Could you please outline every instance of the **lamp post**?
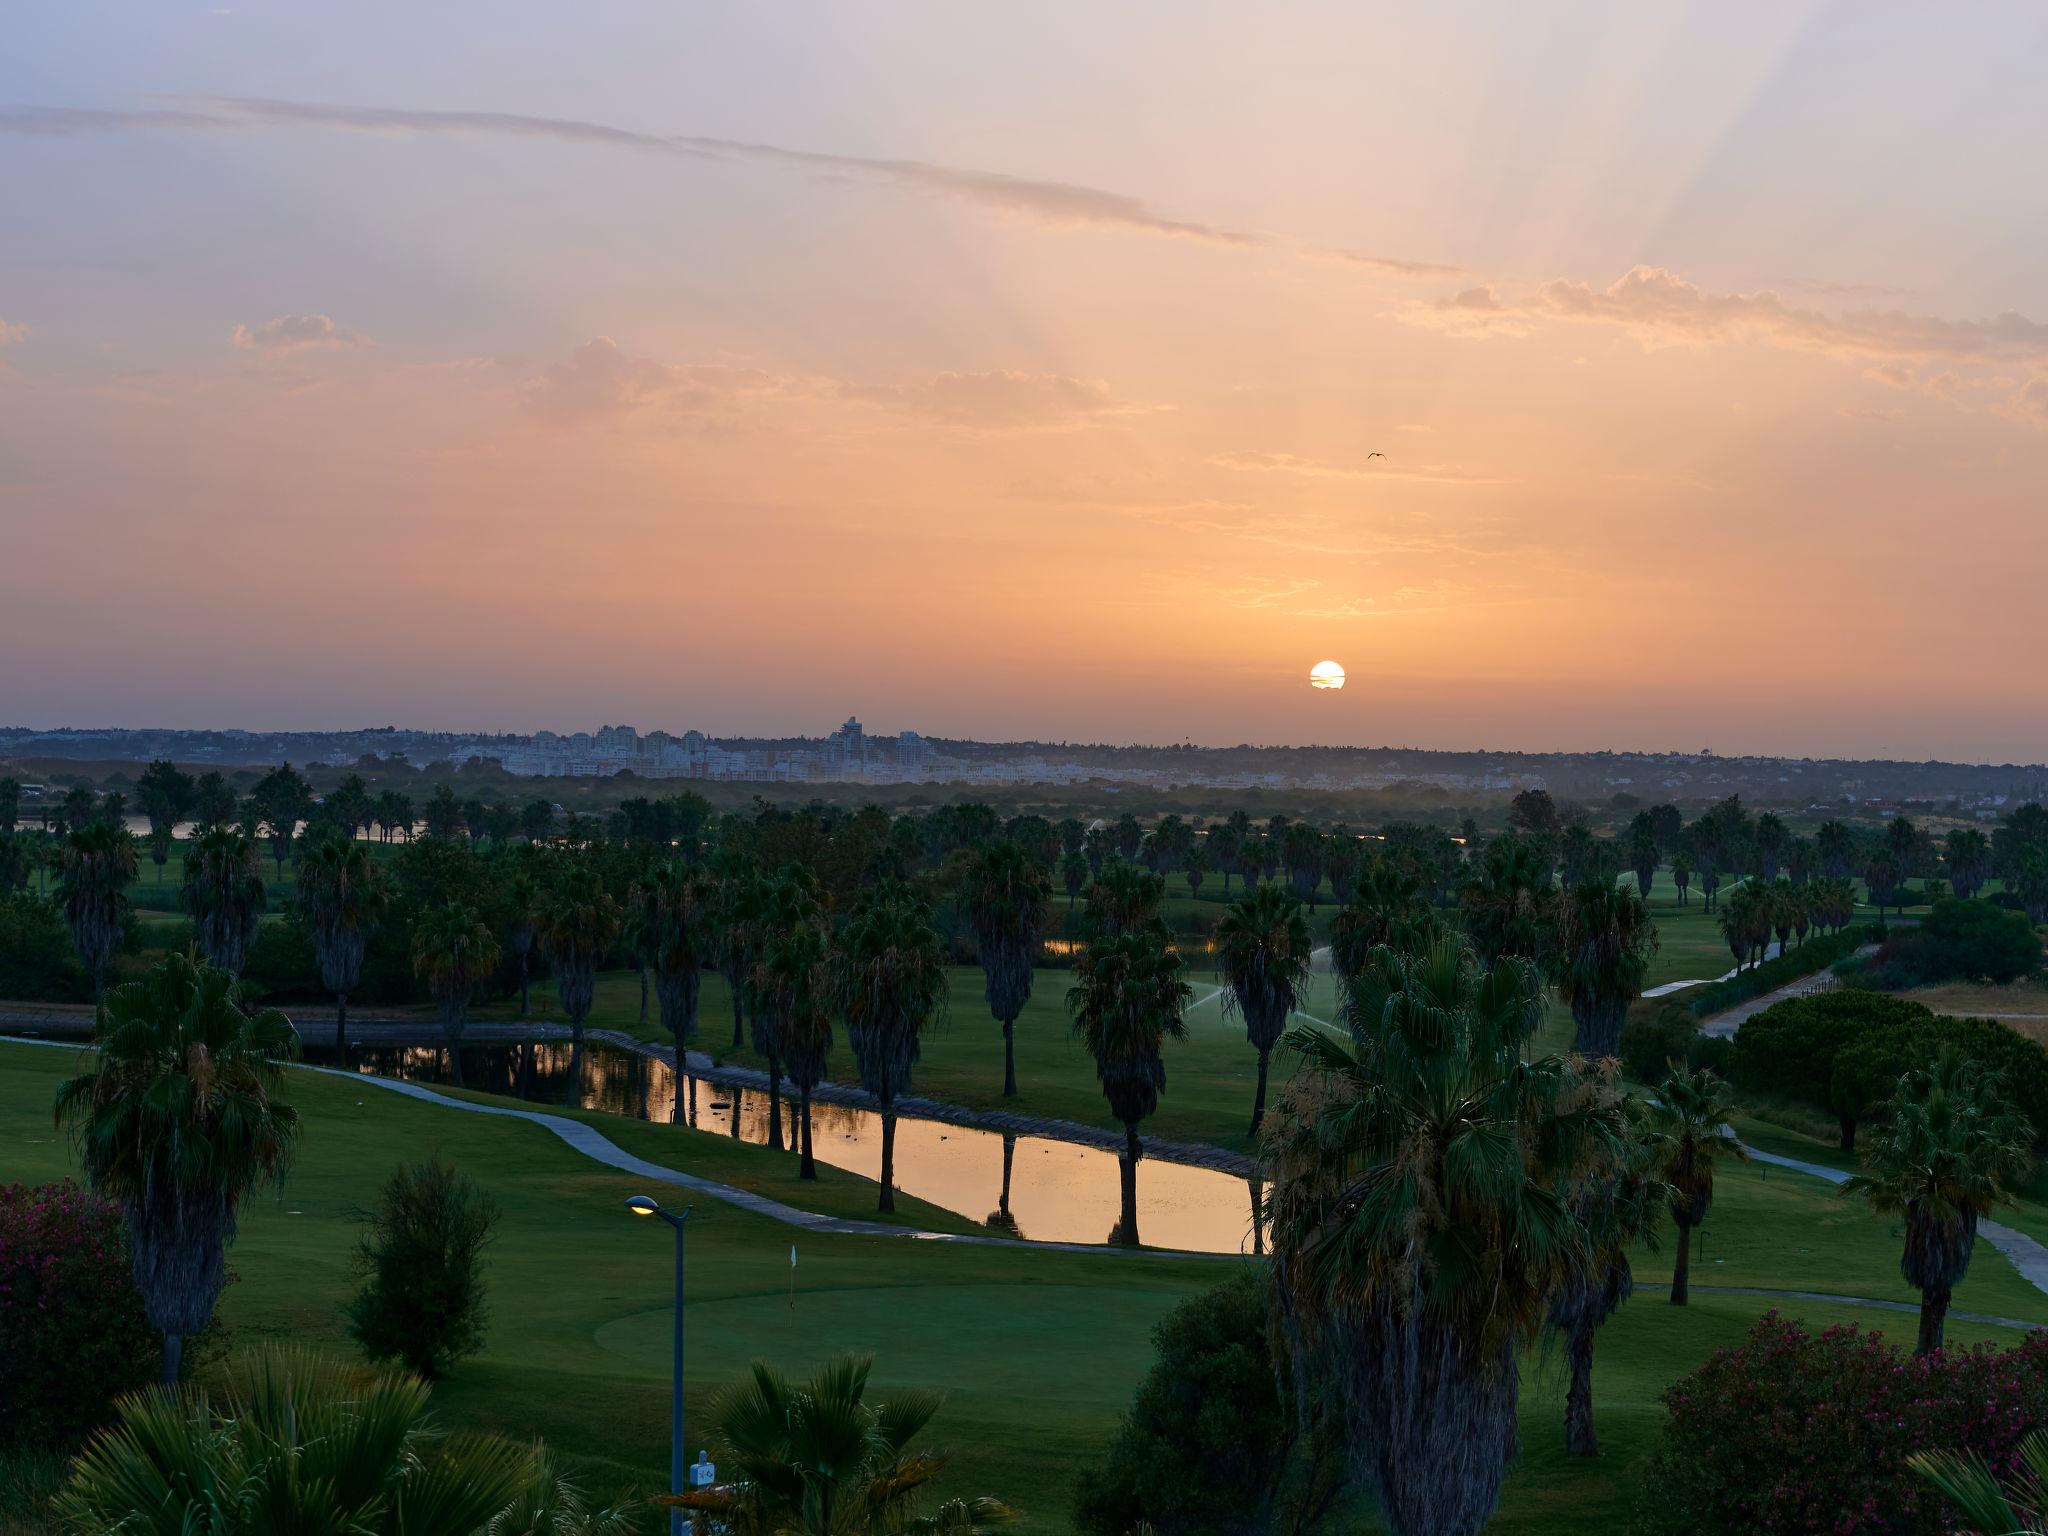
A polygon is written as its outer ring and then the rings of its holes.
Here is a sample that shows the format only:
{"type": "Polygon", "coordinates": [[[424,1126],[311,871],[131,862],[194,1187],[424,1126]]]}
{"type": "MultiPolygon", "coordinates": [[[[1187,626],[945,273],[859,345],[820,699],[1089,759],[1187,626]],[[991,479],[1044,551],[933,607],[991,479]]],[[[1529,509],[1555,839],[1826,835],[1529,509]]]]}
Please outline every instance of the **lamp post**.
{"type": "MultiPolygon", "coordinates": [[[[685,1207],[679,1214],[666,1209],[649,1196],[637,1195],[626,1200],[627,1209],[637,1216],[659,1216],[675,1230],[674,1321],[673,1328],[671,1493],[679,1494],[685,1491],[684,1397],[684,1305],[685,1225],[693,1207],[685,1207]]],[[[670,1536],[683,1536],[685,1526],[682,1508],[671,1506],[670,1536]]]]}

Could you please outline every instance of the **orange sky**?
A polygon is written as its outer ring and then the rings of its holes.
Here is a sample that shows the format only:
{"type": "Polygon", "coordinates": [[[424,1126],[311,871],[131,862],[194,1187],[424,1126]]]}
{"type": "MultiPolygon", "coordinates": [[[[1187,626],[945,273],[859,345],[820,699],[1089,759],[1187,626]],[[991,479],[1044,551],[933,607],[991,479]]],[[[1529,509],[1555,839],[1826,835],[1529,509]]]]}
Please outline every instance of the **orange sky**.
{"type": "Polygon", "coordinates": [[[719,732],[824,730],[851,709],[879,728],[1004,737],[1751,750],[2015,759],[2048,757],[2033,609],[2048,566],[2048,183],[2038,173],[2048,21],[2022,6],[1941,24],[1909,5],[1486,7],[1087,8],[636,9],[448,8],[305,6],[284,17],[169,3],[146,14],[85,4],[29,19],[0,84],[0,648],[0,721],[587,728],[607,719],[719,732]],[[1305,669],[1326,654],[1350,669],[1343,693],[1310,691],[1305,669]]]}

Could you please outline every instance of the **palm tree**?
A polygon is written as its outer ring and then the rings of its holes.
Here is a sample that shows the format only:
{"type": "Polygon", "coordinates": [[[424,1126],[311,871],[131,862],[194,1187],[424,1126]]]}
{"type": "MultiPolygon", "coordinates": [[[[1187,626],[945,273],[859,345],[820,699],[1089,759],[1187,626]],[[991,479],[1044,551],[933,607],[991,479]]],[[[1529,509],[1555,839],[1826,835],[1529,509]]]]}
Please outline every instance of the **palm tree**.
{"type": "Polygon", "coordinates": [[[605,891],[595,870],[571,867],[544,895],[536,919],[536,939],[547,958],[555,981],[558,999],[571,1024],[575,1055],[580,1056],[583,1032],[594,998],[596,966],[619,937],[621,923],[618,905],[605,891]]]}
{"type": "MultiPolygon", "coordinates": [[[[781,1087],[785,1069],[781,1014],[771,1007],[763,989],[763,958],[769,946],[806,928],[818,928],[825,922],[814,873],[807,865],[784,865],[771,885],[764,887],[747,945],[753,967],[743,983],[748,998],[751,1043],[754,1051],[764,1059],[769,1077],[769,1137],[771,1146],[782,1148],[781,1087]]],[[[800,1127],[792,1127],[791,1148],[797,1145],[800,1127]]]]}
{"type": "Polygon", "coordinates": [[[128,906],[127,887],[135,879],[138,867],[134,840],[124,827],[108,822],[91,822],[68,833],[60,851],[58,898],[75,947],[91,979],[96,1000],[104,993],[111,962],[121,941],[123,922],[128,906]]]}
{"type": "Polygon", "coordinates": [[[1570,1006],[1575,1025],[1574,1050],[1591,1058],[1613,1057],[1618,1053],[1622,1028],[1631,1005],[1641,994],[1650,961],[1658,946],[1657,930],[1637,889],[1618,879],[1593,879],[1558,895],[1555,908],[1555,933],[1551,946],[1552,979],[1560,997],[1570,1006]]]}
{"type": "Polygon", "coordinates": [[[1674,885],[1678,894],[1679,905],[1682,907],[1688,904],[1688,895],[1692,874],[1692,865],[1689,857],[1683,851],[1672,854],[1670,864],[1674,885]]]}
{"type": "Polygon", "coordinates": [[[1724,1155],[1748,1162],[1749,1152],[1731,1131],[1725,1083],[1708,1068],[1675,1069],[1659,1088],[1652,1119],[1658,1139],[1657,1165],[1660,1178],[1671,1187],[1669,1209],[1680,1234],[1670,1293],[1672,1305],[1687,1305],[1692,1230],[1703,1222],[1713,1200],[1716,1166],[1724,1155]]]}
{"type": "Polygon", "coordinates": [[[344,829],[336,828],[309,838],[299,853],[295,870],[297,904],[306,921],[325,987],[335,995],[337,1008],[335,1048],[337,1060],[347,1063],[346,1013],[349,995],[360,979],[368,934],[385,910],[385,890],[366,848],[344,829]]]}
{"type": "Polygon", "coordinates": [[[1050,913],[1051,885],[1047,871],[1018,844],[1002,838],[971,852],[959,875],[959,892],[976,938],[978,957],[985,976],[985,1000],[1003,1032],[1005,1064],[1003,1096],[1012,1099],[1018,1094],[1014,1057],[1014,1025],[1031,995],[1038,939],[1050,913]]]}
{"type": "MultiPolygon", "coordinates": [[[[1670,1202],[1672,1190],[1657,1177],[1658,1140],[1644,1103],[1627,1094],[1618,1100],[1619,1133],[1599,1149],[1598,1161],[1576,1183],[1570,1207],[1592,1243],[1593,1265],[1566,1275],[1550,1303],[1547,1323],[1564,1340],[1569,1370],[1565,1415],[1567,1454],[1591,1456],[1599,1453],[1592,1412],[1591,1380],[1596,1331],[1633,1294],[1632,1248],[1639,1244],[1654,1245],[1660,1208],[1670,1202]]],[[[1611,1080],[1596,1071],[1588,1072],[1587,1092],[1611,1095],[1611,1080]]]]}
{"type": "Polygon", "coordinates": [[[1184,1013],[1194,994],[1182,978],[1181,958],[1161,934],[1148,928],[1093,941],[1079,957],[1067,1001],[1077,1037],[1095,1061],[1099,1081],[1113,1116],[1126,1127],[1126,1148],[1120,1164],[1121,1212],[1115,1238],[1126,1247],[1140,1245],[1135,1177],[1143,1152],[1137,1126],[1156,1110],[1167,1079],[1161,1051],[1165,1041],[1185,1038],[1184,1013]]]}
{"type": "Polygon", "coordinates": [[[726,1482],[714,1489],[658,1497],[656,1501],[704,1513],[732,1536],[926,1536],[978,1536],[1014,1519],[1012,1512],[992,1498],[956,1499],[921,1517],[916,1509],[947,1463],[945,1455],[907,1448],[943,1405],[940,1393],[906,1389],[879,1403],[867,1399],[870,1358],[846,1355],[823,1366],[806,1383],[794,1384],[761,1361],[753,1363],[750,1379],[725,1392],[712,1411],[726,1482]]]}
{"type": "Polygon", "coordinates": [[[1490,965],[1505,957],[1534,959],[1541,951],[1552,880],[1544,852],[1538,845],[1509,833],[1495,840],[1486,850],[1479,874],[1465,885],[1460,897],[1468,929],[1480,960],[1490,965]]]}
{"type": "Polygon", "coordinates": [[[1637,892],[1647,904],[1653,889],[1655,873],[1661,854],[1655,819],[1648,810],[1636,812],[1629,825],[1626,834],[1627,862],[1635,877],[1637,892]]]}
{"type": "Polygon", "coordinates": [[[1119,859],[1111,861],[1088,889],[1085,909],[1094,934],[1109,940],[1157,922],[1166,884],[1161,876],[1119,859]]]}
{"type": "Polygon", "coordinates": [[[530,964],[534,944],[539,891],[534,877],[524,869],[515,869],[504,885],[504,908],[508,914],[501,942],[501,950],[515,962],[519,981],[519,1018],[529,1018],[530,964]]]}
{"type": "Polygon", "coordinates": [[[537,1450],[495,1436],[444,1433],[432,1425],[425,1382],[328,1362],[306,1351],[268,1351],[238,1369],[217,1405],[206,1392],[137,1394],[118,1405],[118,1423],[81,1454],[54,1508],[68,1530],[119,1531],[135,1536],[263,1536],[281,1532],[346,1531],[355,1536],[473,1536],[482,1531],[552,1529],[529,1523],[525,1496],[536,1482],[537,1450]]]}
{"type": "Polygon", "coordinates": [[[56,1119],[70,1127],[92,1188],[121,1206],[138,1286],[149,1320],[164,1337],[163,1380],[176,1383],[184,1338],[204,1328],[225,1281],[225,1248],[235,1237],[238,1206],[258,1184],[282,1181],[299,1135],[298,1113],[281,1099],[283,1064],[297,1054],[298,1038],[281,1011],[243,1012],[235,979],[187,954],[171,954],[140,979],[110,990],[101,1003],[90,1064],[57,1090],[56,1119]]]}
{"type": "Polygon", "coordinates": [[[182,899],[194,921],[199,947],[209,964],[238,976],[266,905],[258,846],[248,837],[234,828],[217,827],[199,835],[189,844],[184,863],[182,899]]]}
{"type": "Polygon", "coordinates": [[[2018,1443],[2016,1461],[2003,1485],[1979,1454],[1944,1451],[1925,1452],[1909,1457],[1908,1464],[1954,1506],[1975,1536],[2043,1536],[2044,1522],[2048,1522],[2048,1429],[2036,1428],[2018,1443]]]}
{"type": "Polygon", "coordinates": [[[1991,867],[1992,857],[1990,842],[1982,831],[1972,828],[1958,828],[1947,833],[1944,849],[1945,862],[1951,885],[1958,897],[1967,899],[1975,896],[1985,883],[1991,867]]]}
{"type": "Polygon", "coordinates": [[[1226,987],[1225,1004],[1243,1018],[1249,1042],[1258,1053],[1257,1083],[1249,1133],[1256,1137],[1264,1117],[1270,1054],[1307,992],[1314,941],[1308,919],[1296,897],[1276,884],[1242,896],[1225,910],[1215,933],[1216,954],[1226,987]]]}
{"type": "Polygon", "coordinates": [[[832,1041],[831,1014],[832,983],[822,914],[816,914],[768,936],[761,949],[752,988],[762,1016],[772,1019],[778,1053],[775,1060],[797,1092],[798,1101],[790,1138],[800,1151],[799,1177],[811,1181],[817,1177],[813,1148],[811,1104],[814,1090],[824,1076],[832,1041]]]}
{"type": "MultiPolygon", "coordinates": [[[[713,896],[703,875],[676,859],[654,866],[640,889],[641,951],[652,973],[663,1027],[673,1037],[678,1075],[687,1071],[687,1046],[696,1033],[702,972],[711,947],[707,910],[713,896]]],[[[676,1118],[682,1114],[679,1095],[676,1118]]]]}
{"type": "Polygon", "coordinates": [[[1068,898],[1070,912],[1090,875],[1086,858],[1078,852],[1069,852],[1063,856],[1060,865],[1061,882],[1068,898]]]}
{"type": "Polygon", "coordinates": [[[1190,852],[1186,859],[1183,872],[1191,897],[1198,900],[1201,888],[1211,867],[1208,857],[1202,849],[1197,847],[1190,852]]]}
{"type": "Polygon", "coordinates": [[[711,913],[718,966],[728,985],[733,1021],[732,1050],[745,1048],[746,981],[753,967],[753,950],[765,887],[755,862],[738,848],[721,848],[709,863],[713,891],[711,913]]]}
{"type": "Polygon", "coordinates": [[[1594,1241],[1570,1205],[1575,1181],[1619,1132],[1612,1096],[1589,1092],[1583,1068],[1558,1055],[1524,1061],[1523,1051],[1543,1016],[1544,986],[1533,962],[1509,956],[1487,970],[1462,935],[1443,934],[1425,949],[1380,948],[1351,988],[1352,1037],[1304,1025],[1287,1037],[1305,1056],[1305,1068],[1283,1092],[1265,1141],[1279,1325],[1300,1379],[1322,1384],[1340,1410],[1353,1461],[1395,1536],[1472,1536],[1494,1512],[1506,1468],[1516,1455],[1520,1352],[1536,1335],[1561,1284],[1596,1267],[1594,1241]]]}
{"type": "Polygon", "coordinates": [[[1373,950],[1384,943],[1405,947],[1434,940],[1436,919],[1420,879],[1407,861],[1376,854],[1360,870],[1351,900],[1333,916],[1330,929],[1331,963],[1340,983],[1348,983],[1363,971],[1373,950]]]}
{"type": "Polygon", "coordinates": [[[415,973],[423,979],[440,1009],[450,1062],[452,1082],[459,1087],[463,1082],[460,1043],[466,1021],[467,1009],[478,984],[488,979],[498,964],[500,949],[497,939],[474,909],[454,900],[423,914],[413,933],[411,951],[415,973]]]}
{"type": "Polygon", "coordinates": [[[1917,1354],[1940,1350],[1952,1291],[1967,1273],[1981,1216],[2010,1200],[2029,1173],[2032,1127],[2007,1098],[2000,1075],[1965,1057],[1951,1044],[1928,1067],[1902,1076],[1883,1124],[1863,1153],[1863,1171],[1843,1185],[1844,1192],[1864,1195],[1875,1212],[1903,1217],[1906,1238],[1900,1272],[1922,1294],[1917,1354]]]}
{"type": "Polygon", "coordinates": [[[868,901],[848,923],[836,961],[834,989],[864,1087],[880,1104],[883,1126],[880,1211],[893,1212],[893,1157],[897,1097],[909,1087],[924,1030],[941,1014],[948,989],[943,945],[929,922],[928,908],[898,889],[883,889],[868,901]]]}

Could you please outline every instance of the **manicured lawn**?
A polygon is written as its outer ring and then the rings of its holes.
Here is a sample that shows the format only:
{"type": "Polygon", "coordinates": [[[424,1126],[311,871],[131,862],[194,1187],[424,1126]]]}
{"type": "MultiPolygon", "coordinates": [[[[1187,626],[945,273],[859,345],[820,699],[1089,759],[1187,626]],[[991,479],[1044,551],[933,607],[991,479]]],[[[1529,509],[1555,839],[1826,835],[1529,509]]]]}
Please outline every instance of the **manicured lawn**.
{"type": "MultiPolygon", "coordinates": [[[[338,1309],[355,1282],[347,1263],[358,1230],[352,1218],[394,1163],[438,1151],[490,1187],[506,1211],[491,1270],[493,1325],[488,1348],[435,1394],[448,1422],[546,1436],[599,1485],[657,1487],[666,1469],[669,1248],[664,1232],[626,1217],[620,1203],[640,1185],[578,1156],[541,1127],[459,1113],[328,1075],[294,1072],[290,1090],[306,1116],[305,1147],[282,1197],[254,1202],[230,1257],[237,1277],[223,1305],[235,1345],[282,1338],[347,1352],[338,1309]]],[[[874,1350],[881,1383],[940,1386],[950,1394],[932,1438],[957,1453],[948,1488],[999,1493],[1025,1509],[1027,1532],[1064,1531],[1075,1466],[1098,1452],[1151,1358],[1148,1328],[1180,1299],[1219,1280],[1232,1262],[946,1246],[885,1238],[800,1236],[791,1306],[790,1228],[715,1202],[700,1202],[690,1228],[690,1416],[700,1424],[712,1394],[757,1355],[797,1370],[841,1349],[874,1350]]],[[[1714,1350],[1738,1341],[1767,1301],[1702,1292],[1681,1312],[1647,1289],[1601,1333],[1594,1395],[1605,1455],[1590,1464],[1561,1454],[1562,1377],[1534,1353],[1524,1374],[1522,1459],[1511,1476],[1496,1531],[1563,1534],[1621,1528],[1634,1493],[1633,1464],[1655,1440],[1663,1388],[1714,1350]]],[[[1694,1279],[1907,1299],[1890,1230],[1809,1178],[1744,1170],[1726,1174],[1694,1279]]],[[[590,1116],[613,1140],[644,1157],[831,1211],[867,1215],[872,1185],[828,1169],[817,1185],[798,1190],[788,1156],[683,1129],[590,1116]]],[[[69,1052],[0,1043],[0,1177],[38,1181],[71,1171],[71,1149],[49,1125],[50,1093],[74,1060],[69,1052]]],[[[2048,1320],[2048,1305],[1982,1245],[1956,1307],[2048,1320]]],[[[1791,1301],[1781,1308],[1817,1326],[1852,1320],[1910,1339],[1911,1316],[1791,1301]]],[[[1957,1323],[1956,1339],[2013,1338],[2009,1332],[1957,1323]]],[[[1645,1254],[1638,1274],[1661,1280],[1669,1261],[1645,1254]]],[[[958,1225],[906,1204],[905,1217],[958,1225]]]]}

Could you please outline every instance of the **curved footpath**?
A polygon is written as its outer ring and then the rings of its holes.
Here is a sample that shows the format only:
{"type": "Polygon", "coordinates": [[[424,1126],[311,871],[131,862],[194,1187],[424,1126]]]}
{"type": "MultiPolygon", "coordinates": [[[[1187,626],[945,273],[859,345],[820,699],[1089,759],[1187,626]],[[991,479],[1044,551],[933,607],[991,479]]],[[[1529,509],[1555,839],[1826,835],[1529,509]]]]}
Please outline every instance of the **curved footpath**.
{"type": "MultiPolygon", "coordinates": [[[[348,1079],[450,1109],[528,1122],[544,1127],[577,1152],[605,1166],[723,1203],[814,1233],[908,1239],[936,1243],[1115,1256],[1218,1260],[1245,1256],[1151,1248],[1130,1249],[1091,1244],[1043,1242],[981,1234],[936,1233],[917,1228],[829,1216],[797,1208],[741,1188],[694,1176],[625,1152],[594,1127],[563,1116],[454,1098],[415,1084],[345,1070],[301,1065],[295,1068],[348,1079]]],[[[1808,1301],[1911,1314],[1919,1309],[1911,1303],[1813,1291],[1696,1284],[1691,1289],[1706,1293],[1808,1301]]],[[[2009,1257],[2029,1281],[2048,1293],[2048,1248],[2000,1224],[1985,1222],[1979,1231],[2009,1257]]],[[[1838,1184],[1848,1176],[1839,1170],[1750,1149],[1753,1159],[1801,1172],[1838,1184]]],[[[2025,1331],[2044,1326],[2037,1322],[1973,1312],[1952,1311],[1950,1318],[2025,1331]]],[[[0,1037],[3,1042],[77,1049],[77,1042],[0,1037]]],[[[1643,1290],[1669,1289],[1661,1283],[1644,1282],[1643,1290]]]]}

